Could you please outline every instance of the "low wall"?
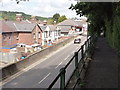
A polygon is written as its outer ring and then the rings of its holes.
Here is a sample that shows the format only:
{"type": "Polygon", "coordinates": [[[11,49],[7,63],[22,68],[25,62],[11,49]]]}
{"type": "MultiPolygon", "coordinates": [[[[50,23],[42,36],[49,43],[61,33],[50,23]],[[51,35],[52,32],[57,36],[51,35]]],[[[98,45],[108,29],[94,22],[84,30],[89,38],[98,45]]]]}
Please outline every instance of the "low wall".
{"type": "Polygon", "coordinates": [[[35,53],[31,55],[30,55],[24,59],[16,63],[14,63],[5,67],[0,70],[0,73],[2,70],[2,79],[1,77],[0,81],[5,79],[12,75],[25,68],[29,66],[37,61],[38,61],[42,58],[55,51],[60,48],[64,46],[75,38],[75,37],[76,36],[72,37],[55,45],[51,47],[49,47],[40,51],[35,53]]]}

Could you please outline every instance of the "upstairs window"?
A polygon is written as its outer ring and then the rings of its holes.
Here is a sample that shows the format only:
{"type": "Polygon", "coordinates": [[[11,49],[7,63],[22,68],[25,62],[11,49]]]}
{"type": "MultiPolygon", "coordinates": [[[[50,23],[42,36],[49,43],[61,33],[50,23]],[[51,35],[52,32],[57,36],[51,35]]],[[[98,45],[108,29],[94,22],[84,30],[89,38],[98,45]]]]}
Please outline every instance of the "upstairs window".
{"type": "Polygon", "coordinates": [[[41,38],[40,31],[38,34],[38,38],[40,39],[41,38]]]}
{"type": "Polygon", "coordinates": [[[50,31],[49,34],[50,37],[52,37],[52,31],[50,31]]]}
{"type": "Polygon", "coordinates": [[[19,34],[16,35],[16,40],[19,40],[19,34]]]}
{"type": "Polygon", "coordinates": [[[11,40],[11,33],[9,33],[8,38],[9,36],[9,40],[11,40]]]}
{"type": "Polygon", "coordinates": [[[34,40],[36,37],[34,32],[33,35],[34,40]]]}
{"type": "Polygon", "coordinates": [[[3,41],[6,41],[6,35],[7,34],[3,35],[3,41]]]}

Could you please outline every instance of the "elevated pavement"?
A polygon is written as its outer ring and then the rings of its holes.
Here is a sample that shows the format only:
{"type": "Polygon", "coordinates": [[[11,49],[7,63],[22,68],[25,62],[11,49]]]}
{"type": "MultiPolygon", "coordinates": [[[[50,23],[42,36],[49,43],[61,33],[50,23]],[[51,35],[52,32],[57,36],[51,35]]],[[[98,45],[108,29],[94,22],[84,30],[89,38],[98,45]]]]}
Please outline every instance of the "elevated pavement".
{"type": "Polygon", "coordinates": [[[108,44],[105,39],[106,38],[101,37],[99,38],[98,39],[96,43],[96,46],[94,51],[93,60],[91,60],[91,61],[88,68],[85,79],[85,88],[118,88],[118,87],[120,88],[119,78],[120,78],[118,75],[120,75],[119,73],[120,73],[118,65],[119,64],[118,57],[116,53],[108,44]]]}

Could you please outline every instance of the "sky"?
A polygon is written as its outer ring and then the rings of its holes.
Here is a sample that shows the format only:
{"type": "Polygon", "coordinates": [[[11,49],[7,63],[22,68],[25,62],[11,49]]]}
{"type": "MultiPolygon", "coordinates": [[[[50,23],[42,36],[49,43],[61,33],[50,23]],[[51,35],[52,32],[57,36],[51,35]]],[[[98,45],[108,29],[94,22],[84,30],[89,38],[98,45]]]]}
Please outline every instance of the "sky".
{"type": "Polygon", "coordinates": [[[70,7],[71,3],[74,4],[78,3],[74,0],[30,0],[25,2],[23,1],[18,0],[21,2],[18,4],[16,4],[16,0],[0,0],[0,11],[14,11],[23,12],[27,14],[29,14],[35,16],[50,17],[52,17],[55,13],[59,13],[60,15],[64,15],[68,18],[72,18],[77,17],[78,19],[79,15],[76,15],[76,12],[68,9],[70,7]]]}

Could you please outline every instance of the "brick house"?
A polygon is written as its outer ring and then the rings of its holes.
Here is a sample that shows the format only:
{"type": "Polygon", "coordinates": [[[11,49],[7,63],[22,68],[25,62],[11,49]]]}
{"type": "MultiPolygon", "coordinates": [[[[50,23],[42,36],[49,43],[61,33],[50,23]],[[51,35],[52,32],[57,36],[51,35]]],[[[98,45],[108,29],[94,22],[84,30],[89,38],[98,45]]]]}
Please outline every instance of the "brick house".
{"type": "Polygon", "coordinates": [[[16,38],[13,38],[17,40],[17,43],[23,43],[29,45],[33,44],[32,43],[32,35],[31,35],[33,28],[34,30],[35,24],[31,23],[33,24],[25,22],[22,21],[20,22],[6,21],[6,22],[6,23],[10,28],[14,30],[14,33],[16,33],[16,38]]]}
{"type": "MultiPolygon", "coordinates": [[[[37,24],[34,22],[30,23],[30,21],[26,21],[22,20],[22,16],[21,14],[17,14],[16,17],[16,21],[10,21],[4,20],[0,21],[1,25],[1,29],[0,27],[1,33],[0,32],[1,39],[1,43],[0,43],[2,48],[6,49],[10,49],[18,44],[24,44],[29,45],[38,44],[42,46],[47,45],[51,44],[49,43],[55,43],[53,42],[61,37],[60,27],[59,29],[57,26],[53,25],[47,25],[47,22],[46,21],[41,24],[37,24]]],[[[35,19],[32,19],[32,21],[35,21],[35,19]]],[[[36,17],[31,17],[34,18],[36,17]]]]}
{"type": "Polygon", "coordinates": [[[32,40],[32,44],[36,44],[34,43],[39,44],[42,46],[42,35],[43,31],[39,25],[37,24],[32,31],[31,35],[32,34],[31,36],[32,40]]]}
{"type": "Polygon", "coordinates": [[[16,44],[18,42],[16,41],[18,40],[14,39],[17,35],[14,30],[9,27],[5,22],[6,21],[0,21],[1,25],[0,27],[1,33],[1,35],[2,39],[1,37],[2,46],[6,47],[12,45],[16,44]]]}

